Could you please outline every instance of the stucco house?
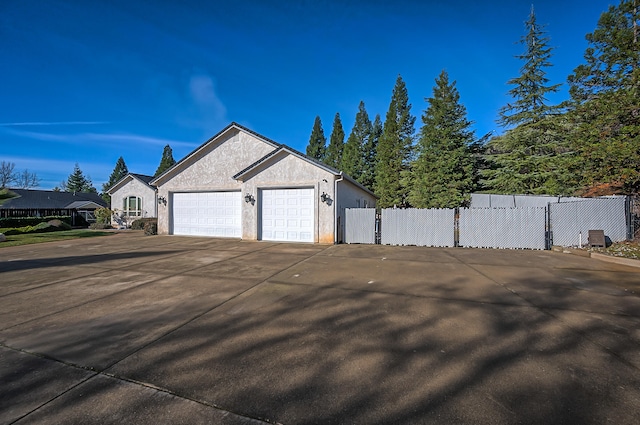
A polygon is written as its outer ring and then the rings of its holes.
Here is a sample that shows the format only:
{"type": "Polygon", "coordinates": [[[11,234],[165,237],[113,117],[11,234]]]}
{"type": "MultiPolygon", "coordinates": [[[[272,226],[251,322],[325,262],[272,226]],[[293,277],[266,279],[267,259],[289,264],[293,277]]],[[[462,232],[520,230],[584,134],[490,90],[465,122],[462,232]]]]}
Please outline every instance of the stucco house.
{"type": "Polygon", "coordinates": [[[113,218],[118,225],[129,226],[134,219],[149,217],[156,217],[158,205],[156,195],[156,188],[148,184],[154,177],[140,174],[129,173],[123,178],[112,186],[107,192],[111,197],[111,208],[114,212],[113,218]]]}
{"type": "Polygon", "coordinates": [[[236,123],[232,123],[149,183],[157,188],[157,200],[158,234],[230,237],[250,240],[293,241],[323,243],[341,242],[345,207],[375,207],[376,199],[375,195],[350,177],[287,146],[280,144],[236,123]]]}

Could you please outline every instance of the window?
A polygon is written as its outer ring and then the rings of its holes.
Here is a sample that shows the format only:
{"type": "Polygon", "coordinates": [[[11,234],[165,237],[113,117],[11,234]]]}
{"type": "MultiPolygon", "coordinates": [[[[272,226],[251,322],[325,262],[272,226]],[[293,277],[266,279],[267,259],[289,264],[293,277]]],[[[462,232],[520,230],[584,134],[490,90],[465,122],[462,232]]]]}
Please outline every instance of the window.
{"type": "Polygon", "coordinates": [[[123,211],[125,216],[142,216],[142,198],[134,196],[130,196],[123,199],[123,211]]]}

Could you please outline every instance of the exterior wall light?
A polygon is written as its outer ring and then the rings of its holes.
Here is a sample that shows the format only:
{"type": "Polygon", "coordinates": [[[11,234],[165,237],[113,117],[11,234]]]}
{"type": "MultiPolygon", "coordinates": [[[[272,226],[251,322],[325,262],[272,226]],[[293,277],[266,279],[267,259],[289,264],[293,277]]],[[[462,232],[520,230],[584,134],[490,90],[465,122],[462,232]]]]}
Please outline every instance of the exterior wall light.
{"type": "Polygon", "coordinates": [[[244,199],[246,203],[251,203],[253,205],[255,203],[255,199],[252,194],[248,193],[247,192],[244,198],[244,199]]]}
{"type": "Polygon", "coordinates": [[[163,204],[161,205],[166,205],[167,203],[167,201],[165,197],[161,196],[159,196],[158,199],[158,203],[159,205],[163,204]]]}
{"type": "Polygon", "coordinates": [[[322,202],[328,204],[326,205],[331,205],[332,201],[332,200],[329,195],[324,192],[323,192],[320,198],[322,202]]]}

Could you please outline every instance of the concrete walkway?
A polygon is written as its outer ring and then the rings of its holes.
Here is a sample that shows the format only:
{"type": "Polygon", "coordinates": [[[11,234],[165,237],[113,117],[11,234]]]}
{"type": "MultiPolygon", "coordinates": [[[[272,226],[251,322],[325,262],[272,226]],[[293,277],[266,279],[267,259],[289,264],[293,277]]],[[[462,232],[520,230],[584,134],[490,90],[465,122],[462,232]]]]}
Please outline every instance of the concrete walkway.
{"type": "Polygon", "coordinates": [[[347,245],[327,246],[161,236],[145,237],[139,232],[123,232],[112,236],[0,249],[0,424],[123,423],[150,424],[356,423],[433,424],[640,424],[640,274],[639,269],[555,252],[347,245]]]}

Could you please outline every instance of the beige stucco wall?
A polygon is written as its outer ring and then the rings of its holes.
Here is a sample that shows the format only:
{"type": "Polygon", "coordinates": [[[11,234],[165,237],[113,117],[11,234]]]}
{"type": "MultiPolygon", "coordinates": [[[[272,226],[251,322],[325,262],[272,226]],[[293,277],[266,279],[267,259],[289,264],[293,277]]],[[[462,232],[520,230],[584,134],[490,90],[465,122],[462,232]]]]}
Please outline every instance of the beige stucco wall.
{"type": "Polygon", "coordinates": [[[158,184],[158,195],[165,197],[168,201],[167,205],[160,205],[158,211],[158,234],[168,234],[170,230],[170,221],[172,202],[171,193],[178,192],[217,191],[240,190],[243,184],[233,179],[234,175],[275,149],[273,146],[247,133],[234,129],[222,135],[209,146],[203,146],[201,150],[174,169],[175,174],[169,173],[168,178],[161,178],[158,184]]]}
{"type": "Polygon", "coordinates": [[[123,208],[123,199],[132,196],[136,196],[142,198],[143,217],[157,217],[157,203],[155,195],[155,190],[136,178],[130,177],[130,180],[127,182],[120,188],[111,194],[111,209],[117,212],[121,212],[123,208]]]}
{"type": "Polygon", "coordinates": [[[333,202],[329,205],[320,201],[320,196],[324,191],[334,201],[334,175],[300,158],[285,152],[280,152],[276,157],[272,158],[255,172],[245,178],[242,188],[243,195],[250,192],[256,199],[255,205],[243,202],[242,218],[243,222],[242,238],[248,240],[255,240],[259,238],[258,230],[259,226],[261,202],[260,190],[264,189],[285,188],[314,188],[315,193],[314,200],[315,231],[314,242],[319,243],[334,243],[334,207],[333,202]]]}
{"type": "Polygon", "coordinates": [[[158,232],[163,235],[171,232],[172,194],[177,192],[232,191],[241,191],[243,199],[248,192],[255,198],[255,203],[242,202],[242,238],[246,240],[256,240],[260,238],[259,229],[261,202],[261,191],[265,189],[288,188],[313,188],[315,193],[314,200],[315,231],[314,243],[334,243],[335,233],[336,211],[343,215],[345,207],[356,207],[359,199],[363,207],[365,198],[370,206],[375,206],[375,198],[357,186],[345,180],[339,182],[340,200],[334,193],[337,176],[310,162],[286,151],[282,151],[260,164],[251,172],[242,176],[243,181],[237,181],[232,177],[274,150],[274,146],[257,138],[251,134],[234,129],[222,135],[208,146],[204,145],[190,157],[157,182],[158,196],[165,197],[168,201],[167,205],[160,205],[158,209],[158,232]],[[330,196],[331,203],[322,203],[320,197],[323,192],[330,196]]]}

